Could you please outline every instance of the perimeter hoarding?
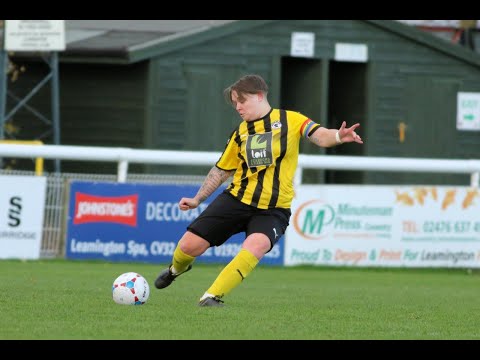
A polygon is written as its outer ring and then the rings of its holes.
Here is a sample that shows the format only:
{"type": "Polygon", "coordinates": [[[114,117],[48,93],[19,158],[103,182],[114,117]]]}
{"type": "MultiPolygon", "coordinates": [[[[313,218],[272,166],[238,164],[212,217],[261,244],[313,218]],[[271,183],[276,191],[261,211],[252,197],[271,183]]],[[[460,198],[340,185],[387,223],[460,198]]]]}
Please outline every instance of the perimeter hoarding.
{"type": "MultiPolygon", "coordinates": [[[[171,185],[120,183],[72,181],[70,185],[70,194],[67,224],[66,249],[66,259],[100,259],[112,261],[163,263],[170,263],[177,243],[189,225],[225,187],[220,188],[196,209],[185,211],[179,210],[178,201],[183,197],[193,197],[199,189],[200,185],[171,185]]],[[[244,233],[234,235],[221,246],[208,249],[204,254],[196,259],[197,262],[216,263],[227,263],[237,254],[244,239],[244,233]]],[[[283,264],[284,238],[262,259],[262,264],[283,264]]]]}
{"type": "Polygon", "coordinates": [[[5,259],[9,258],[24,259],[38,259],[40,255],[42,236],[45,202],[46,186],[46,177],[16,176],[0,176],[0,258],[5,259]]]}
{"type": "Polygon", "coordinates": [[[378,186],[302,185],[296,191],[297,195],[292,204],[292,217],[286,234],[285,253],[285,265],[309,264],[343,266],[425,267],[445,267],[480,268],[480,191],[474,188],[451,186],[378,186]]]}

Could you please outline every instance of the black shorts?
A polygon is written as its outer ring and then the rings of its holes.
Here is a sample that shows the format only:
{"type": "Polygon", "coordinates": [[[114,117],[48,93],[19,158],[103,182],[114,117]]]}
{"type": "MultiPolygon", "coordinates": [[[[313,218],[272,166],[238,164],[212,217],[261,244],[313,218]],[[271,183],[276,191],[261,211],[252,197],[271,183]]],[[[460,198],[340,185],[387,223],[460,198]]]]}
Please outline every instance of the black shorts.
{"type": "Polygon", "coordinates": [[[285,232],[288,226],[291,213],[290,209],[277,208],[271,209],[259,209],[241,202],[228,193],[223,192],[186,228],[191,232],[201,237],[210,243],[210,246],[220,246],[233,235],[241,232],[245,232],[247,238],[251,233],[261,233],[266,235],[270,239],[271,245],[270,250],[285,232]]]}

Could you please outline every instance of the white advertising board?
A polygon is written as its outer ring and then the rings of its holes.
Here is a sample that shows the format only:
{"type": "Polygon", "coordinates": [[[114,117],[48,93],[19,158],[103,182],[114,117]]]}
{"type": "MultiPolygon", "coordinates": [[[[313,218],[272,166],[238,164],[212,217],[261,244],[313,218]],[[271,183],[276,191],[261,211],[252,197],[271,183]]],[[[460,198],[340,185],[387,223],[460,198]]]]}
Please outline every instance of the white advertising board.
{"type": "Polygon", "coordinates": [[[351,266],[405,267],[445,267],[480,268],[480,191],[474,188],[451,186],[380,186],[302,185],[297,188],[296,197],[292,204],[292,215],[285,239],[285,265],[313,264],[318,265],[351,266]]]}
{"type": "Polygon", "coordinates": [[[5,20],[5,50],[10,51],[61,51],[65,50],[65,20],[5,20]]]}
{"type": "Polygon", "coordinates": [[[46,177],[18,176],[0,176],[0,259],[14,258],[19,259],[38,259],[40,256],[40,251],[42,236],[43,223],[46,187],[46,177]]]}

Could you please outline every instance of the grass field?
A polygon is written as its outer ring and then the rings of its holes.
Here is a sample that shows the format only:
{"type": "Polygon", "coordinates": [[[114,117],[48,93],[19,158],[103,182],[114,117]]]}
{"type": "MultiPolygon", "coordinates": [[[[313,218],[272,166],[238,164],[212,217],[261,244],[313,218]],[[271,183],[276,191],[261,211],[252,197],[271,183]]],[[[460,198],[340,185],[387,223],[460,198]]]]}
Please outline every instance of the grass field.
{"type": "Polygon", "coordinates": [[[202,308],[197,306],[198,299],[209,286],[223,266],[195,264],[193,270],[178,279],[168,288],[159,291],[153,287],[153,281],[164,265],[114,263],[55,260],[28,261],[2,260],[0,264],[0,275],[3,290],[0,294],[0,339],[280,339],[480,339],[480,275],[463,270],[443,269],[427,270],[295,267],[291,268],[260,266],[237,288],[225,298],[226,308],[202,308]],[[112,282],[120,273],[134,270],[147,278],[152,289],[148,302],[141,306],[125,306],[114,303],[111,297],[112,282]]]}

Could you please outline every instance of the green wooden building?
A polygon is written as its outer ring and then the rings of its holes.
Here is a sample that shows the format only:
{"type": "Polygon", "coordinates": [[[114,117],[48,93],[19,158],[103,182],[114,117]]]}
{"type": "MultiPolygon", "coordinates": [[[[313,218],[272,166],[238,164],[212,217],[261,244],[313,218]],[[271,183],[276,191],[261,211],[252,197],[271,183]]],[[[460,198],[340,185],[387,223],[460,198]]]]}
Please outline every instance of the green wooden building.
{"type": "MultiPolygon", "coordinates": [[[[105,31],[70,43],[60,57],[61,143],[67,145],[81,145],[183,150],[222,151],[227,138],[240,119],[222,96],[222,90],[243,74],[258,73],[270,84],[269,98],[272,106],[300,111],[326,127],[338,128],[344,119],[349,124],[361,122],[360,132],[365,145],[349,144],[326,150],[317,148],[305,140],[301,145],[301,153],[365,156],[465,159],[480,158],[480,132],[456,130],[457,92],[480,92],[480,55],[472,51],[406,25],[390,20],[239,20],[182,32],[105,31]]],[[[305,173],[305,181],[322,183],[409,184],[469,184],[469,175],[457,175],[345,171],[309,171],[305,173]]],[[[117,164],[80,162],[62,162],[62,171],[100,172],[115,173],[117,164]]],[[[135,172],[207,174],[208,169],[131,165],[130,170],[135,172]]],[[[23,89],[35,74],[41,74],[42,63],[18,58],[17,62],[27,61],[25,74],[11,88],[23,89]]],[[[38,125],[29,123],[27,112],[22,111],[16,119],[21,129],[21,138],[32,136],[38,125]]],[[[48,93],[31,100],[38,107],[49,105],[48,93]]]]}

